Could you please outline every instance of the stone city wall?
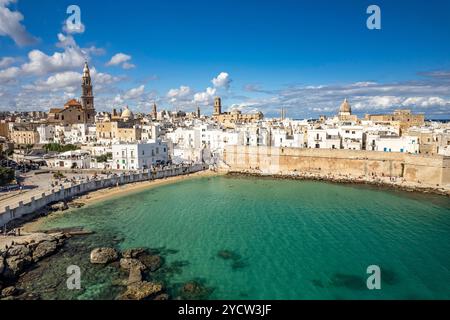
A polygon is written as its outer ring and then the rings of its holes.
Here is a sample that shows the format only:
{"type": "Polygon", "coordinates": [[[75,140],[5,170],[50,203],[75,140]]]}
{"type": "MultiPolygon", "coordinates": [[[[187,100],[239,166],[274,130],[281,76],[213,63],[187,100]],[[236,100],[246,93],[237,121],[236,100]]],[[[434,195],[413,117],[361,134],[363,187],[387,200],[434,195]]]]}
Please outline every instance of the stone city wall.
{"type": "Polygon", "coordinates": [[[222,169],[226,171],[253,173],[264,175],[291,175],[303,173],[308,173],[322,175],[345,175],[356,178],[365,177],[392,177],[401,178],[408,182],[418,183],[436,186],[448,186],[450,182],[450,158],[442,156],[415,155],[403,153],[391,153],[368,151],[317,149],[283,148],[267,147],[228,146],[224,152],[222,169]]]}

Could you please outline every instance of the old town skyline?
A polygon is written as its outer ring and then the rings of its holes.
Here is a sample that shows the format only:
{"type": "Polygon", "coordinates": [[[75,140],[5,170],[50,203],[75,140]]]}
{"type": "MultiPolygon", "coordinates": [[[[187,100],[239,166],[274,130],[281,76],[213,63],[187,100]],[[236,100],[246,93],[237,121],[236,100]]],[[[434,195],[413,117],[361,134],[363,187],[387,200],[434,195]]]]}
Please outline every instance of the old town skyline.
{"type": "MultiPolygon", "coordinates": [[[[118,25],[108,25],[104,19],[115,16],[122,6],[113,4],[107,8],[83,1],[77,2],[81,9],[83,28],[75,34],[64,26],[67,3],[55,4],[49,0],[39,3],[40,14],[32,15],[37,4],[25,0],[1,2],[0,9],[8,24],[0,28],[0,45],[2,52],[0,59],[0,111],[42,111],[62,107],[67,100],[77,96],[79,90],[80,68],[86,58],[91,65],[93,82],[96,86],[96,105],[99,112],[129,106],[135,112],[150,112],[154,101],[163,108],[173,110],[195,111],[198,106],[210,114],[214,96],[221,96],[226,110],[236,108],[249,113],[260,111],[269,117],[277,117],[283,107],[291,118],[317,118],[321,115],[333,115],[344,98],[351,99],[354,113],[362,116],[366,113],[387,113],[404,108],[425,114],[428,119],[447,119],[450,102],[448,46],[443,39],[447,22],[436,9],[425,9],[422,16],[417,16],[417,9],[425,5],[420,1],[413,1],[409,9],[379,1],[383,16],[383,30],[371,31],[365,27],[365,4],[351,6],[345,1],[341,5],[322,10],[310,5],[287,2],[283,8],[267,4],[261,5],[256,17],[246,21],[243,16],[251,11],[251,4],[241,6],[239,12],[234,12],[229,5],[218,3],[215,8],[195,13],[202,3],[196,3],[189,7],[177,2],[170,4],[187,10],[177,23],[177,31],[170,24],[170,9],[162,4],[142,4],[144,13],[136,13],[138,22],[122,19],[118,25]],[[340,29],[322,28],[318,30],[305,30],[306,24],[340,20],[340,29]],[[235,35],[236,23],[225,24],[232,18],[237,22],[244,21],[242,35],[235,35]],[[41,12],[53,13],[47,23],[41,23],[41,12]],[[271,10],[270,28],[256,18],[268,17],[271,10]],[[407,21],[413,18],[412,11],[421,22],[411,27],[407,21]],[[433,31],[424,24],[430,19],[435,21],[433,31]],[[205,40],[192,36],[204,29],[205,40]],[[144,14],[156,17],[145,23],[144,14]],[[393,14],[400,20],[394,26],[393,14]],[[197,23],[199,16],[205,17],[202,23],[197,23]],[[107,13],[101,16],[95,14],[103,10],[107,13]],[[212,31],[208,27],[213,23],[217,25],[212,31]],[[411,28],[418,29],[413,38],[411,28]],[[135,31],[141,29],[147,30],[144,34],[135,31]],[[105,32],[105,24],[111,32],[105,32]]],[[[446,4],[439,3],[444,12],[446,4]]]]}

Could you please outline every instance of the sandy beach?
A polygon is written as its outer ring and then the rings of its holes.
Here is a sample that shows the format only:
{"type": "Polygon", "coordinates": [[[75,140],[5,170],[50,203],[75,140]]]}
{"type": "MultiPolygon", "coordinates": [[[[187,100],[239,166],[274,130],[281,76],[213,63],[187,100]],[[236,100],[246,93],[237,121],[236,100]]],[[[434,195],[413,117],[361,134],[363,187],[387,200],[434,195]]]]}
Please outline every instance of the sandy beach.
{"type": "MultiPolygon", "coordinates": [[[[89,193],[73,199],[73,202],[80,203],[84,205],[91,205],[103,201],[117,197],[122,197],[128,194],[135,193],[149,189],[165,185],[172,184],[191,179],[221,175],[223,174],[208,170],[206,171],[202,171],[187,175],[178,176],[155,180],[133,183],[123,185],[116,187],[98,190],[89,193]]],[[[22,230],[25,234],[39,231],[42,222],[46,217],[38,218],[26,223],[22,226],[22,230]]],[[[58,215],[65,214],[67,211],[57,212],[51,214],[50,217],[54,217],[58,215]]]]}
{"type": "Polygon", "coordinates": [[[194,178],[202,177],[213,176],[217,175],[217,173],[210,171],[201,171],[193,174],[171,177],[165,179],[161,179],[128,184],[117,187],[110,188],[98,190],[87,194],[82,196],[75,199],[74,202],[81,203],[87,205],[110,199],[119,196],[123,196],[128,194],[142,191],[147,189],[169,184],[175,183],[194,178]]]}

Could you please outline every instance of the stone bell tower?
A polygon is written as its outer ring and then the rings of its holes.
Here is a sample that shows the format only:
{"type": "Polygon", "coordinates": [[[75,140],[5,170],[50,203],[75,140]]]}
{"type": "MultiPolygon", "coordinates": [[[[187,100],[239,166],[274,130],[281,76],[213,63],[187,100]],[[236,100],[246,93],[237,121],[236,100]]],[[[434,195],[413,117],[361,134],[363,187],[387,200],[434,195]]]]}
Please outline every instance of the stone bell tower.
{"type": "Polygon", "coordinates": [[[213,115],[216,116],[221,115],[222,113],[221,98],[219,97],[215,97],[214,102],[214,111],[213,115]]]}
{"type": "Polygon", "coordinates": [[[95,115],[96,115],[94,103],[93,89],[91,79],[89,67],[87,61],[86,61],[84,66],[82,80],[82,90],[81,103],[84,113],[84,119],[85,123],[95,123],[95,115]]]}

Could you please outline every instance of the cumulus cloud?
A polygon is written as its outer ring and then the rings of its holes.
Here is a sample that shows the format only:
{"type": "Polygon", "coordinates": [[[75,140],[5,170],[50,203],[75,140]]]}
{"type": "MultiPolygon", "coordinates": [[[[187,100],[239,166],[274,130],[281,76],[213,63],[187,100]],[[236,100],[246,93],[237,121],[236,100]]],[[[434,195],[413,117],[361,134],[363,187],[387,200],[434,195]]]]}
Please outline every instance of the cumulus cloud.
{"type": "Polygon", "coordinates": [[[37,39],[33,36],[28,33],[22,23],[24,16],[20,12],[16,11],[11,11],[8,7],[10,4],[18,2],[15,0],[0,0],[0,36],[6,36],[11,38],[17,45],[21,46],[30,45],[36,43],[37,39]]]}
{"type": "Polygon", "coordinates": [[[62,33],[58,33],[57,37],[58,39],[58,44],[57,42],[56,46],[62,48],[73,47],[77,47],[77,45],[72,35],[66,35],[62,33]]]}
{"type": "Polygon", "coordinates": [[[127,99],[136,99],[140,97],[144,94],[145,90],[145,85],[142,85],[136,88],[133,88],[129,90],[124,94],[124,98],[127,99]]]}
{"type": "Polygon", "coordinates": [[[18,67],[12,67],[2,70],[0,70],[0,83],[4,83],[2,84],[9,83],[14,83],[17,81],[17,77],[20,75],[21,71],[18,67]]]}
{"type": "Polygon", "coordinates": [[[11,65],[15,62],[15,59],[11,57],[2,57],[4,58],[0,58],[0,68],[5,68],[10,66],[11,65]]]}
{"type": "Polygon", "coordinates": [[[177,89],[170,89],[167,94],[167,97],[171,103],[175,103],[178,101],[186,101],[190,99],[192,94],[192,91],[190,87],[186,86],[181,86],[177,89]]]}
{"type": "Polygon", "coordinates": [[[69,72],[64,72],[53,75],[44,80],[38,80],[31,84],[25,85],[22,87],[26,90],[29,90],[41,92],[57,92],[63,89],[67,92],[75,92],[78,88],[81,82],[81,74],[76,72],[68,71],[69,72]]]}
{"type": "Polygon", "coordinates": [[[22,70],[25,74],[38,75],[44,75],[49,73],[62,71],[67,70],[73,68],[80,68],[83,64],[86,58],[82,52],[76,48],[66,48],[64,52],[56,52],[50,56],[46,54],[39,50],[32,50],[28,55],[29,61],[22,66],[22,70]]]}
{"type": "Polygon", "coordinates": [[[405,99],[402,103],[402,106],[408,107],[412,106],[416,107],[427,108],[437,106],[443,107],[447,106],[450,107],[450,99],[444,99],[440,97],[413,97],[405,99]]]}
{"type": "MultiPolygon", "coordinates": [[[[63,49],[63,51],[52,53],[54,54],[49,55],[39,50],[33,50],[28,53],[28,60],[24,63],[19,68],[0,70],[0,78],[2,82],[15,81],[18,76],[26,77],[27,76],[45,76],[54,73],[62,73],[62,72],[78,70],[83,66],[85,60],[89,59],[90,54],[98,55],[104,53],[104,50],[96,47],[84,48],[80,48],[72,36],[59,33],[56,46],[63,49]]],[[[0,61],[0,68],[4,65],[13,62],[12,58],[5,58],[0,61]]]]}
{"type": "Polygon", "coordinates": [[[119,54],[115,54],[110,60],[110,61],[106,63],[106,66],[116,66],[121,65],[123,69],[130,69],[135,68],[135,65],[129,62],[132,58],[131,56],[123,53],[117,53],[119,54]]]}
{"type": "MultiPolygon", "coordinates": [[[[59,92],[63,91],[70,93],[75,93],[80,90],[82,74],[78,72],[70,71],[65,72],[57,73],[51,76],[46,79],[40,79],[31,84],[27,84],[23,86],[23,89],[31,91],[40,92],[59,92]]],[[[119,78],[106,73],[97,72],[96,68],[91,68],[90,72],[96,90],[100,88],[104,85],[112,84],[121,80],[119,78]]]]}
{"type": "Polygon", "coordinates": [[[130,89],[124,93],[123,94],[119,94],[114,98],[114,102],[121,104],[126,101],[132,101],[140,99],[145,93],[145,85],[141,85],[141,86],[134,88],[130,89]]]}
{"type": "Polygon", "coordinates": [[[197,93],[194,96],[194,102],[197,103],[204,105],[208,105],[212,104],[213,101],[217,91],[216,88],[207,87],[206,91],[197,93]]]}
{"type": "Polygon", "coordinates": [[[229,74],[225,72],[221,72],[219,75],[212,80],[214,87],[219,88],[224,88],[228,90],[232,81],[230,78],[229,74]]]}

